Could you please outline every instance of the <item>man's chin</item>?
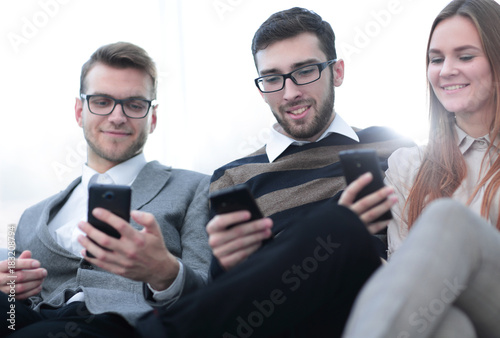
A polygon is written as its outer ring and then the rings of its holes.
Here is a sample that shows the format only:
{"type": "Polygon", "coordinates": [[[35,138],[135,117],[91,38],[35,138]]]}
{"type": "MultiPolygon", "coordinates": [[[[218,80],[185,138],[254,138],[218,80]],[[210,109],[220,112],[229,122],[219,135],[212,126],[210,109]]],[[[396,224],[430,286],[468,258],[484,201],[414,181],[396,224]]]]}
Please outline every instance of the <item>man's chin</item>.
{"type": "Polygon", "coordinates": [[[319,132],[311,128],[291,128],[287,127],[285,130],[289,136],[290,136],[294,139],[299,140],[307,140],[315,137],[319,132]]]}
{"type": "Polygon", "coordinates": [[[124,162],[133,157],[137,154],[137,152],[125,151],[118,151],[114,150],[112,151],[101,151],[97,153],[97,156],[107,161],[112,163],[117,164],[124,162]]]}

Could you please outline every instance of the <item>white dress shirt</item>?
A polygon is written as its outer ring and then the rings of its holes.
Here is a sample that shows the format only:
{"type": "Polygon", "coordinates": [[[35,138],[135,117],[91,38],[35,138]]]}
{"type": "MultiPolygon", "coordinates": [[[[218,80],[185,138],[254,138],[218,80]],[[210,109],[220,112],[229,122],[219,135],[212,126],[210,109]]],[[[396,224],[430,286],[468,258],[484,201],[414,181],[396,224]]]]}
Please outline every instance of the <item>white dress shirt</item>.
{"type": "MultiPolygon", "coordinates": [[[[82,171],[82,179],[81,184],[77,185],[64,205],[52,220],[48,224],[49,230],[59,245],[78,257],[82,257],[81,252],[83,248],[77,239],[80,234],[86,235],[77,227],[79,221],[87,221],[88,201],[88,188],[91,178],[98,173],[96,171],[85,164],[82,171]]],[[[147,162],[143,153],[141,153],[130,159],[113,167],[103,174],[100,174],[96,183],[126,185],[131,186],[134,181],[147,162]]],[[[168,289],[161,291],[157,291],[148,286],[153,293],[154,300],[159,301],[171,299],[180,293],[184,281],[183,266],[179,259],[180,269],[178,274],[172,285],[168,289]]],[[[78,293],[67,302],[83,301],[83,293],[78,293]]]]}
{"type": "MultiPolygon", "coordinates": [[[[82,172],[82,179],[81,184],[77,185],[66,202],[53,219],[48,224],[49,230],[56,240],[59,245],[77,256],[82,257],[81,252],[83,248],[77,241],[78,235],[84,234],[77,226],[78,222],[87,220],[88,200],[88,188],[89,182],[94,175],[98,173],[93,169],[84,164],[82,172]]],[[[142,153],[124,162],[117,165],[110,169],[100,177],[97,183],[103,183],[123,185],[131,185],[139,173],[147,163],[142,153]]]]}
{"type": "MultiPolygon", "coordinates": [[[[271,129],[271,137],[266,146],[266,153],[270,163],[271,163],[283,153],[291,144],[296,145],[301,145],[311,143],[308,141],[297,141],[277,131],[279,124],[275,123],[271,129]]],[[[359,142],[359,138],[353,129],[337,114],[334,119],[327,129],[316,142],[321,140],[331,134],[336,133],[343,135],[359,142]]]]}

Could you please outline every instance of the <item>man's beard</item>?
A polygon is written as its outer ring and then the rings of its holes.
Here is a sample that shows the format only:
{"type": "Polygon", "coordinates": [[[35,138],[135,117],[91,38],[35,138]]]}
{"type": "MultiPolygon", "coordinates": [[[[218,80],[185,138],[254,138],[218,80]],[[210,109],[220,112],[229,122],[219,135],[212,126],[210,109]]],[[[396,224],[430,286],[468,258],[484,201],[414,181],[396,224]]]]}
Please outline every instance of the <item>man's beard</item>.
{"type": "Polygon", "coordinates": [[[88,137],[87,133],[83,132],[88,145],[97,156],[110,162],[118,164],[124,162],[138,154],[142,151],[148,137],[148,133],[141,129],[140,133],[134,143],[125,149],[120,151],[110,150],[103,149],[102,147],[94,142],[94,140],[88,137]]]}
{"type": "MultiPolygon", "coordinates": [[[[291,121],[281,118],[280,115],[273,111],[273,114],[277,120],[277,121],[286,133],[295,139],[308,139],[313,137],[322,131],[330,120],[333,114],[334,100],[335,98],[333,81],[331,84],[331,92],[318,108],[318,113],[306,128],[304,128],[304,124],[297,121],[291,121]]],[[[311,109],[315,106],[316,102],[315,100],[303,100],[294,102],[288,106],[307,105],[311,105],[311,109]]],[[[279,109],[284,114],[286,114],[285,109],[279,109]]]]}

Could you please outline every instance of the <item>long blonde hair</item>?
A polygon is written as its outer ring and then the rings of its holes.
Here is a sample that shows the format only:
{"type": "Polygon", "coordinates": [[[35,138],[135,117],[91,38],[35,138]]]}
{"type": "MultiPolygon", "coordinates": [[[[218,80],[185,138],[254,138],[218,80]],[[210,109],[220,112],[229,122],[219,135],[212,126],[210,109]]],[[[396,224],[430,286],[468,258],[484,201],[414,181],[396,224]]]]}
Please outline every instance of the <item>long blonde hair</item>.
{"type": "MultiPolygon", "coordinates": [[[[420,168],[405,205],[408,212],[408,223],[411,227],[426,205],[433,200],[443,197],[450,197],[457,190],[467,173],[466,163],[457,145],[457,136],[455,128],[455,118],[453,113],[446,110],[437,97],[428,81],[430,108],[430,127],[429,142],[420,168]]],[[[454,0],[443,9],[435,19],[430,32],[427,49],[427,68],[430,62],[428,53],[431,39],[436,26],[445,19],[458,15],[469,18],[476,27],[481,39],[482,46],[491,67],[494,87],[493,95],[495,111],[490,128],[490,139],[494,141],[500,130],[500,103],[498,99],[500,95],[500,38],[500,5],[493,0],[454,0]]],[[[498,157],[469,198],[469,203],[478,192],[481,187],[487,184],[481,208],[481,215],[486,218],[492,207],[500,207],[492,205],[495,195],[500,185],[500,157],[498,157]]],[[[500,230],[500,215],[496,222],[496,227],[500,230]]]]}

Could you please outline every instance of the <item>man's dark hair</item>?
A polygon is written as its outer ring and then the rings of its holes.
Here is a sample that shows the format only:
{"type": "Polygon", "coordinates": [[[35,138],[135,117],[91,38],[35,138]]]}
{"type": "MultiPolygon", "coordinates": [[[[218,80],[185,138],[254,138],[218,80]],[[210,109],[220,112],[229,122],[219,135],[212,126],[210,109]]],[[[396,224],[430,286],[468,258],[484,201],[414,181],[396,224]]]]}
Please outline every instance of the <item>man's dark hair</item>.
{"type": "Polygon", "coordinates": [[[105,45],[96,50],[91,56],[89,60],[83,65],[80,78],[80,93],[84,93],[86,89],[85,86],[85,79],[88,73],[95,64],[100,63],[113,67],[121,69],[128,68],[133,68],[145,71],[151,78],[153,84],[152,88],[151,99],[156,99],[157,85],[157,70],[154,62],[144,49],[131,43],[125,42],[117,42],[111,44],[105,45]]]}
{"type": "Polygon", "coordinates": [[[271,44],[275,42],[294,37],[302,33],[309,32],[315,34],[318,38],[320,42],[320,48],[325,54],[329,60],[337,58],[335,46],[335,36],[332,28],[329,23],[325,21],[317,14],[313,11],[297,7],[278,12],[271,15],[259,28],[255,34],[252,43],[252,54],[257,67],[255,56],[258,51],[266,48],[271,44]]]}

